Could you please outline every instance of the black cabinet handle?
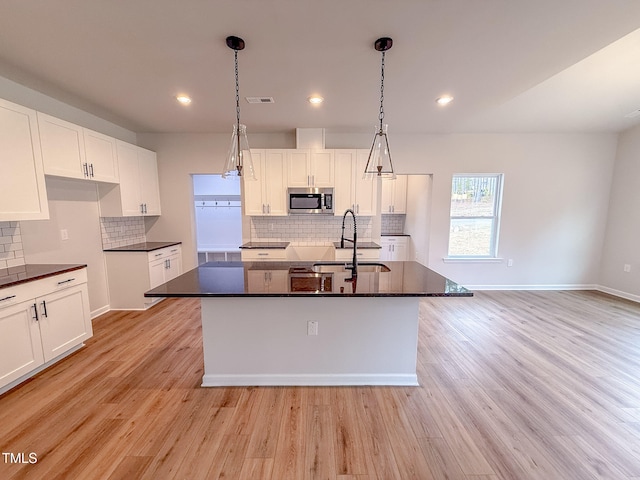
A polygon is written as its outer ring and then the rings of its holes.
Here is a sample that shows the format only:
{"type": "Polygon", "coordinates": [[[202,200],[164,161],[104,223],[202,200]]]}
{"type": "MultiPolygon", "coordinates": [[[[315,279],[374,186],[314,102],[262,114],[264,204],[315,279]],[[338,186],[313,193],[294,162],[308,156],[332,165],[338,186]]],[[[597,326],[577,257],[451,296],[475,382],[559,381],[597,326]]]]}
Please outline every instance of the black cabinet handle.
{"type": "Polygon", "coordinates": [[[42,302],[43,310],[43,314],[42,312],[43,317],[49,318],[48,317],[46,306],[46,301],[43,300],[42,302]]]}
{"type": "Polygon", "coordinates": [[[87,163],[83,163],[84,176],[87,177],[89,177],[88,165],[87,163]]]}
{"type": "Polygon", "coordinates": [[[32,307],[34,311],[34,315],[35,316],[31,317],[37,321],[39,321],[37,306],[37,305],[35,302],[32,307]]]}
{"type": "Polygon", "coordinates": [[[71,278],[69,279],[57,282],[58,285],[60,285],[74,281],[75,281],[75,278],[71,278]]]}
{"type": "Polygon", "coordinates": [[[93,164],[90,164],[90,177],[94,178],[94,173],[93,164]]]}
{"type": "Polygon", "coordinates": [[[10,295],[12,296],[8,296],[0,299],[0,302],[3,301],[9,300],[16,297],[16,295],[10,295]]]}

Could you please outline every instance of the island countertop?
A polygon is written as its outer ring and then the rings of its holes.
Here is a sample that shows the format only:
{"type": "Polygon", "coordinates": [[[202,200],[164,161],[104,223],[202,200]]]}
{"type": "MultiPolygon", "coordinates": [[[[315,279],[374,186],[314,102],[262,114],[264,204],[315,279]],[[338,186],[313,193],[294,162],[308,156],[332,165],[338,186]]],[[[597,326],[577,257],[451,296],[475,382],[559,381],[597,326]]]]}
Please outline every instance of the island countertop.
{"type": "MultiPolygon", "coordinates": [[[[145,293],[145,297],[298,297],[418,297],[473,296],[472,292],[417,262],[384,261],[391,271],[385,272],[366,271],[365,262],[361,263],[356,282],[344,281],[351,276],[351,272],[313,273],[313,262],[209,262],[187,272],[172,280],[145,293]],[[311,285],[308,289],[304,289],[305,284],[311,285]]],[[[344,263],[334,262],[336,266],[344,263]]]]}

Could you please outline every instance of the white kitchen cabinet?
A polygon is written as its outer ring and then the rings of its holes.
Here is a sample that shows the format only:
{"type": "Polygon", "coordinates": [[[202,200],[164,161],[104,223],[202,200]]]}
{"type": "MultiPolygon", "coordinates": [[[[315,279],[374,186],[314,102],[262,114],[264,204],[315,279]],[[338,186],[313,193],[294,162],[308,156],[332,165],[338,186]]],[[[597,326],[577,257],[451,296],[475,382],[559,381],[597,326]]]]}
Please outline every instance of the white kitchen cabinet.
{"type": "Polygon", "coordinates": [[[2,174],[0,174],[0,221],[32,220],[49,218],[49,213],[38,125],[36,112],[16,104],[0,99],[0,149],[2,161],[2,174]]]}
{"type": "Polygon", "coordinates": [[[287,215],[286,194],[286,150],[252,150],[252,159],[257,180],[249,180],[245,178],[243,183],[244,207],[245,215],[252,216],[264,216],[268,215],[281,216],[287,215]]]}
{"type": "Polygon", "coordinates": [[[149,290],[169,281],[178,276],[182,273],[182,252],[180,244],[149,251],[105,251],[111,309],[137,310],[145,309],[162,299],[158,298],[145,298],[144,293],[149,290]]]}
{"type": "Polygon", "coordinates": [[[407,175],[396,175],[395,180],[382,180],[381,197],[381,214],[406,214],[407,198],[407,175]]]}
{"type": "Polygon", "coordinates": [[[23,379],[77,347],[93,334],[90,316],[86,268],[11,287],[0,289],[0,391],[23,379]]]}
{"type": "Polygon", "coordinates": [[[312,150],[299,149],[287,151],[287,185],[290,187],[334,187],[335,177],[334,154],[334,150],[312,150]]]}
{"type": "Polygon", "coordinates": [[[45,174],[49,175],[111,183],[119,183],[119,173],[116,152],[116,140],[113,138],[38,111],[37,115],[45,174]]]}
{"type": "Polygon", "coordinates": [[[353,209],[357,215],[370,216],[377,216],[378,206],[378,185],[381,181],[376,178],[363,178],[363,174],[366,164],[369,150],[342,149],[335,151],[335,189],[334,193],[335,215],[342,215],[346,209],[353,209]]]}
{"type": "MultiPolygon", "coordinates": [[[[356,254],[358,261],[374,261],[380,259],[380,249],[374,248],[369,248],[365,249],[357,249],[356,254]]],[[[340,261],[351,262],[353,258],[353,250],[349,248],[342,249],[338,248],[335,251],[335,260],[340,261]]]]}
{"type": "Polygon", "coordinates": [[[117,143],[115,138],[84,128],[83,132],[85,148],[86,161],[88,165],[90,179],[101,182],[115,183],[119,183],[119,174],[117,156],[117,143]]]}
{"type": "Polygon", "coordinates": [[[161,215],[158,175],[156,153],[125,142],[117,141],[117,151],[120,176],[120,181],[118,185],[99,185],[100,216],[109,217],[118,217],[156,215],[161,215]]]}
{"type": "Polygon", "coordinates": [[[380,260],[395,261],[408,261],[409,236],[382,236],[380,243],[381,245],[380,260]]]}
{"type": "Polygon", "coordinates": [[[248,270],[246,279],[247,293],[257,293],[280,292],[287,291],[288,271],[286,270],[248,270]]]}
{"type": "Polygon", "coordinates": [[[241,261],[283,261],[287,259],[287,250],[283,248],[283,249],[274,248],[270,249],[241,249],[241,261]]]}

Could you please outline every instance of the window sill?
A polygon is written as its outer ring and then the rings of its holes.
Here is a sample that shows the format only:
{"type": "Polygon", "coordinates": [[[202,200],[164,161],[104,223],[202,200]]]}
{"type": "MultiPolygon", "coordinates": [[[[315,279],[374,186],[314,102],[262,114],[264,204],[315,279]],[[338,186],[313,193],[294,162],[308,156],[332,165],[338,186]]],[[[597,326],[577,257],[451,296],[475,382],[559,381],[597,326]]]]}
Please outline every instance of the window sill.
{"type": "Polygon", "coordinates": [[[443,260],[444,263],[501,263],[505,260],[503,258],[493,257],[444,257],[443,260]]]}

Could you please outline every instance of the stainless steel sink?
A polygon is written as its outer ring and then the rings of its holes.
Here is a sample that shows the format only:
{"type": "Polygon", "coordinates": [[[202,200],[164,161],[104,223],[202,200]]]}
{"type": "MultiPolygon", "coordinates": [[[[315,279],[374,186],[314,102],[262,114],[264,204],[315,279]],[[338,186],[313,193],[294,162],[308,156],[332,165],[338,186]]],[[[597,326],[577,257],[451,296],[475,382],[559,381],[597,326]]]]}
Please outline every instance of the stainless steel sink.
{"type": "MultiPolygon", "coordinates": [[[[342,262],[321,262],[313,264],[313,271],[319,273],[340,273],[348,271],[351,264],[342,262]]],[[[358,262],[358,266],[357,269],[358,273],[363,273],[388,272],[391,270],[385,264],[374,262],[358,262]]]]}

